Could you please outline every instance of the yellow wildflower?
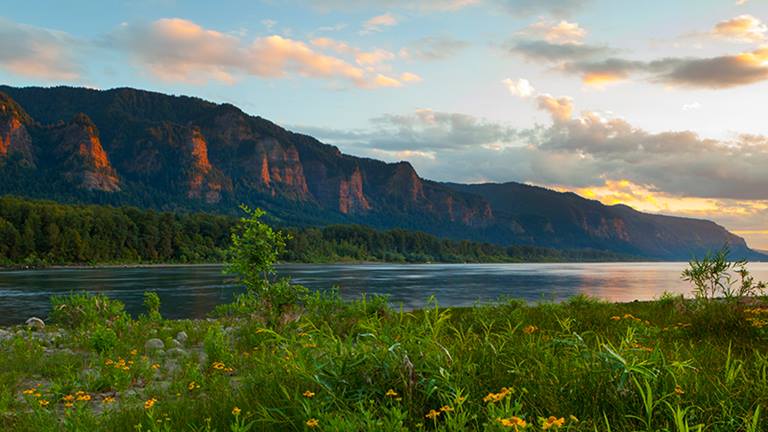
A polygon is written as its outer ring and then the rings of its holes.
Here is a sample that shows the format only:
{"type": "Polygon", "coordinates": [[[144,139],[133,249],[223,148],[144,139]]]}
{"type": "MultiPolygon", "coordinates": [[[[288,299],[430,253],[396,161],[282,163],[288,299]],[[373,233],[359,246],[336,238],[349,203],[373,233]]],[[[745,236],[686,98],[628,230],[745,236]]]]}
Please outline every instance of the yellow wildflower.
{"type": "Polygon", "coordinates": [[[497,420],[502,426],[507,427],[512,427],[516,431],[520,429],[523,429],[527,427],[527,422],[523,419],[516,416],[513,416],[509,418],[498,418],[497,420]]]}
{"type": "Polygon", "coordinates": [[[155,363],[151,365],[151,368],[155,370],[159,369],[161,367],[160,364],[155,363]]]}
{"type": "Polygon", "coordinates": [[[310,428],[314,428],[318,426],[319,425],[319,421],[318,420],[314,418],[311,418],[307,420],[305,424],[310,428]]]}
{"type": "Polygon", "coordinates": [[[43,397],[42,396],[42,394],[38,392],[35,392],[33,396],[37,398],[43,397]]]}
{"type": "Polygon", "coordinates": [[[32,388],[28,389],[27,389],[22,392],[23,394],[28,395],[34,394],[36,391],[36,389],[32,388]]]}
{"type": "Polygon", "coordinates": [[[441,413],[442,412],[451,412],[455,410],[450,406],[448,405],[445,405],[440,408],[441,413]]]}
{"type": "Polygon", "coordinates": [[[194,381],[191,381],[188,385],[188,390],[191,391],[200,388],[200,385],[194,381]]]}
{"type": "Polygon", "coordinates": [[[157,399],[155,398],[150,398],[152,399],[148,399],[144,404],[144,408],[146,409],[150,409],[154,406],[157,401],[157,399]]]}
{"type": "Polygon", "coordinates": [[[506,387],[503,387],[500,391],[499,393],[495,393],[491,392],[486,396],[483,399],[484,402],[498,402],[504,399],[511,391],[512,390],[506,387]]]}
{"type": "Polygon", "coordinates": [[[114,402],[114,397],[108,396],[107,396],[103,398],[102,403],[105,404],[110,404],[114,402]]]}
{"type": "Polygon", "coordinates": [[[42,399],[38,400],[38,402],[41,407],[45,407],[49,405],[49,401],[44,399],[42,399]]]}
{"type": "Polygon", "coordinates": [[[613,316],[609,318],[614,321],[618,321],[622,318],[618,316],[613,316]]]}
{"type": "Polygon", "coordinates": [[[556,416],[551,416],[544,420],[542,427],[543,430],[547,430],[553,427],[558,428],[562,427],[565,423],[565,419],[561,417],[559,418],[554,417],[556,416]]]}
{"type": "Polygon", "coordinates": [[[232,415],[237,416],[241,413],[241,409],[239,407],[235,406],[232,410],[232,415]]]}
{"type": "Polygon", "coordinates": [[[679,396],[683,395],[685,393],[681,386],[677,385],[675,385],[674,393],[679,396]]]}
{"type": "Polygon", "coordinates": [[[398,396],[398,394],[395,390],[390,388],[385,394],[386,397],[394,398],[398,396]]]}
{"type": "Polygon", "coordinates": [[[303,394],[304,397],[309,398],[313,398],[315,395],[315,393],[309,390],[306,390],[303,394]]]}
{"type": "Polygon", "coordinates": [[[225,369],[226,365],[222,362],[217,362],[219,361],[212,363],[212,367],[217,370],[221,370],[225,369]]]}
{"type": "Polygon", "coordinates": [[[425,416],[426,418],[434,420],[435,419],[441,414],[441,412],[433,409],[431,409],[425,416]]]}
{"type": "Polygon", "coordinates": [[[109,366],[110,365],[114,364],[114,361],[111,359],[106,359],[105,361],[105,365],[109,366]]]}
{"type": "Polygon", "coordinates": [[[75,398],[73,395],[69,394],[62,397],[62,400],[66,402],[72,402],[75,398]]]}
{"type": "Polygon", "coordinates": [[[87,394],[82,394],[78,396],[77,395],[77,400],[80,401],[90,401],[91,399],[91,395],[87,394]]]}
{"type": "Polygon", "coordinates": [[[71,408],[73,407],[73,403],[71,402],[67,402],[64,404],[65,408],[71,408]]]}
{"type": "Polygon", "coordinates": [[[536,326],[532,325],[528,325],[523,328],[523,332],[526,334],[531,334],[537,331],[538,329],[536,326]]]}
{"type": "Polygon", "coordinates": [[[133,349],[130,351],[130,355],[132,356],[136,356],[138,351],[136,350],[138,349],[133,349]]]}

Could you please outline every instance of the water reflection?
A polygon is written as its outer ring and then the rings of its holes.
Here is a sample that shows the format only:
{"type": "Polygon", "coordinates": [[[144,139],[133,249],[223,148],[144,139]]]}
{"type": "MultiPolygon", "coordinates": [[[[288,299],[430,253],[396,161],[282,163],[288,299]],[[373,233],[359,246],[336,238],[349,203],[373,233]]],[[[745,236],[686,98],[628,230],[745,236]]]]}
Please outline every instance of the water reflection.
{"type": "MultiPolygon", "coordinates": [[[[385,264],[345,265],[284,265],[279,267],[279,273],[313,289],[328,289],[336,284],[345,298],[357,298],[364,293],[389,295],[393,304],[409,309],[423,306],[428,296],[435,295],[442,306],[465,306],[506,296],[532,301],[561,301],[580,293],[613,301],[646,300],[656,298],[665,291],[688,294],[691,288],[679,278],[685,263],[622,263],[618,264],[489,264],[467,265],[460,264],[398,265],[385,264]]],[[[134,315],[142,311],[143,291],[156,290],[162,299],[162,313],[169,318],[203,317],[217,305],[230,301],[241,288],[234,285],[231,279],[222,275],[220,266],[177,266],[145,268],[54,269],[30,271],[0,271],[0,324],[21,323],[30,315],[47,316],[49,309],[49,299],[51,295],[83,290],[98,292],[125,302],[127,310],[134,315]]],[[[753,263],[750,267],[757,279],[768,280],[768,263],[753,263]]]]}

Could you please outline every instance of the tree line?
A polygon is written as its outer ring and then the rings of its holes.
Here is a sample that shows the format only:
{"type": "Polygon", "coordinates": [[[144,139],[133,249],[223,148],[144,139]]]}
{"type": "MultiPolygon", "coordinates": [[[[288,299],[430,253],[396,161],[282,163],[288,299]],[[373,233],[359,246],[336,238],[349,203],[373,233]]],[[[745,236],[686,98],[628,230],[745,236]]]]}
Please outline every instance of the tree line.
{"type": "MultiPolygon", "coordinates": [[[[32,266],[82,264],[193,263],[223,262],[233,229],[239,225],[236,217],[201,213],[174,213],[128,207],[62,204],[56,202],[5,196],[0,198],[0,266],[27,265],[32,266]]],[[[281,261],[320,263],[344,261],[429,262],[472,262],[592,261],[621,260],[627,257],[608,252],[587,250],[561,250],[530,246],[505,246],[461,240],[443,239],[421,232],[396,229],[381,231],[358,225],[333,225],[324,227],[281,227],[289,237],[281,261]]]]}

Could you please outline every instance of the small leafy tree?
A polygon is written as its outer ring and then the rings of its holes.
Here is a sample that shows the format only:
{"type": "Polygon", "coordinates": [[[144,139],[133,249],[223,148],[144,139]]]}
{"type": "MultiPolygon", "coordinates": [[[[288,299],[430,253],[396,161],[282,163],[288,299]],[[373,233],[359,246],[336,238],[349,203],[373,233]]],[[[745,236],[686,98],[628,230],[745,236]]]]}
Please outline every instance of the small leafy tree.
{"type": "Polygon", "coordinates": [[[255,303],[263,307],[272,319],[278,318],[284,308],[297,302],[308,291],[303,286],[290,284],[288,278],[273,283],[269,277],[275,273],[274,266],[280,256],[284,251],[288,237],[281,232],[275,231],[260,219],[266,214],[263,210],[257,208],[253,210],[243,204],[241,208],[246,214],[240,221],[239,225],[233,232],[231,236],[231,245],[227,252],[227,264],[224,272],[238,276],[238,281],[246,287],[247,291],[246,295],[238,298],[235,303],[240,309],[252,307],[255,303]]]}
{"type": "Polygon", "coordinates": [[[707,253],[701,260],[694,258],[689,263],[689,267],[682,272],[683,280],[690,282],[694,285],[694,295],[700,299],[711,299],[717,297],[723,297],[727,299],[731,299],[757,295],[764,291],[766,287],[765,282],[756,282],[747,269],[747,260],[729,261],[730,248],[725,246],[715,253],[707,253]]]}

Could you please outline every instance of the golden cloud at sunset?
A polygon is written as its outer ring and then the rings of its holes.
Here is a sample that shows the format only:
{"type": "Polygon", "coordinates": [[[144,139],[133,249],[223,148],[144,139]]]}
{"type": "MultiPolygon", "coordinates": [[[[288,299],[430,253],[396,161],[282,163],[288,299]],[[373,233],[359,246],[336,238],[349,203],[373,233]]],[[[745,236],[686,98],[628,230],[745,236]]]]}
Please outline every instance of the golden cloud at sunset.
{"type": "Polygon", "coordinates": [[[347,82],[361,88],[398,87],[418,80],[416,74],[404,72],[400,80],[378,69],[378,65],[395,58],[394,54],[384,50],[365,51],[329,38],[316,38],[307,43],[284,36],[274,35],[257,38],[248,43],[235,36],[204,28],[194,22],[177,18],[158,20],[148,25],[124,25],[112,38],[131,53],[137,62],[161,80],[200,83],[211,80],[234,83],[240,75],[252,75],[268,78],[278,78],[294,75],[347,82]],[[335,55],[317,50],[312,47],[332,51],[335,55]]]}
{"type": "Polygon", "coordinates": [[[755,43],[765,41],[768,31],[768,27],[758,19],[753,16],[744,14],[734,18],[717,23],[711,33],[714,37],[744,42],[755,43]]]}

